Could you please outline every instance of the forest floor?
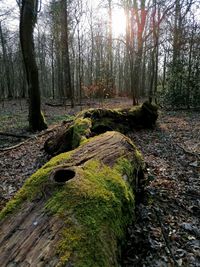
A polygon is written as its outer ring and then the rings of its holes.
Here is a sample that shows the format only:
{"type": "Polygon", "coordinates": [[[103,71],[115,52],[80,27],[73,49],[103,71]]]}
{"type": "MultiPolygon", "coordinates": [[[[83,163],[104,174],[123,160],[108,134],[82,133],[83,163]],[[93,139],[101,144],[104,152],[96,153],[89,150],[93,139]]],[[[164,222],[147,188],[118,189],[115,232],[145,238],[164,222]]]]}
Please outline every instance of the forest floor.
{"type": "MultiPolygon", "coordinates": [[[[135,144],[142,151],[147,167],[146,176],[149,181],[145,188],[145,197],[137,207],[136,216],[136,222],[129,229],[128,245],[124,255],[123,267],[154,267],[189,266],[200,267],[200,112],[182,111],[171,111],[161,110],[156,127],[152,130],[146,130],[134,131],[128,134],[135,144]]],[[[0,108],[0,209],[4,207],[7,202],[23,184],[28,177],[50,159],[42,148],[46,139],[57,132],[62,126],[62,121],[71,120],[76,113],[81,110],[79,106],[74,109],[43,105],[43,109],[49,125],[49,129],[39,134],[32,134],[27,131],[27,103],[23,101],[5,101],[0,108]],[[6,132],[16,135],[24,135],[25,138],[2,135],[6,132]]],[[[131,100],[125,99],[117,99],[98,103],[95,107],[131,107],[131,100]]]]}

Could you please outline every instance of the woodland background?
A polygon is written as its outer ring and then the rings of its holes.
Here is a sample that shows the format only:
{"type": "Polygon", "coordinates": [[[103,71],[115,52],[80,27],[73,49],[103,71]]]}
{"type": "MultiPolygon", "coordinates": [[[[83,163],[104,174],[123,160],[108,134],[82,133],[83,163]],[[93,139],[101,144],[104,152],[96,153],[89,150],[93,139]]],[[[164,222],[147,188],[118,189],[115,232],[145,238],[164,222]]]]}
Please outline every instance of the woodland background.
{"type": "Polygon", "coordinates": [[[146,99],[160,107],[158,122],[154,129],[133,130],[127,134],[142,152],[147,167],[145,175],[148,181],[145,187],[146,200],[142,201],[136,208],[136,220],[128,230],[127,249],[123,256],[123,267],[143,266],[154,267],[184,266],[200,267],[200,219],[200,118],[199,114],[200,100],[200,22],[199,0],[103,0],[99,1],[63,0],[40,1],[34,0],[20,1],[0,0],[0,181],[0,208],[2,209],[23,185],[27,178],[47,162],[51,157],[43,150],[46,139],[57,134],[73,120],[75,115],[82,109],[90,107],[128,108],[146,99]],[[35,50],[31,55],[35,55],[39,77],[39,92],[41,96],[41,107],[49,127],[46,131],[34,134],[27,131],[28,125],[27,116],[30,111],[30,85],[27,80],[20,42],[19,10],[26,1],[33,3],[31,11],[34,34],[33,38],[35,50]],[[115,10],[120,10],[125,21],[124,32],[118,30],[122,17],[114,18],[115,10]]]}
{"type": "MultiPolygon", "coordinates": [[[[119,96],[131,96],[133,101],[135,105],[140,97],[145,97],[163,104],[181,108],[198,107],[200,102],[200,69],[199,65],[200,55],[200,46],[199,1],[191,0],[175,0],[171,1],[155,0],[104,0],[100,1],[62,0],[52,0],[50,1],[35,1],[35,14],[38,18],[34,33],[36,59],[39,70],[40,89],[42,97],[52,99],[69,100],[80,104],[84,97],[91,99],[95,97],[104,98],[119,96]],[[118,25],[113,25],[112,16],[115,9],[123,11],[126,21],[124,33],[113,33],[118,25]]],[[[18,11],[22,1],[19,1],[11,10],[8,2],[1,0],[0,23],[0,89],[1,101],[7,99],[26,98],[28,94],[25,69],[23,63],[19,37],[19,16],[18,11]]]]}

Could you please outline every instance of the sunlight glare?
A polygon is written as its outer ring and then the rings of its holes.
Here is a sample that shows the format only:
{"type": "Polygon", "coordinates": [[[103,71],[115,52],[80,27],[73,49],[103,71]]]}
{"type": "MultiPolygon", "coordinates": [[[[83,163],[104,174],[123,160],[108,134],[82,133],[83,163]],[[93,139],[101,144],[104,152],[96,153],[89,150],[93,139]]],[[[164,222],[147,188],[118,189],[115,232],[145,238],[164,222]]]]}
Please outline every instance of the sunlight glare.
{"type": "Polygon", "coordinates": [[[125,35],[126,24],[126,20],[124,11],[125,10],[117,8],[119,9],[114,9],[112,15],[112,23],[113,35],[116,36],[125,35]]]}

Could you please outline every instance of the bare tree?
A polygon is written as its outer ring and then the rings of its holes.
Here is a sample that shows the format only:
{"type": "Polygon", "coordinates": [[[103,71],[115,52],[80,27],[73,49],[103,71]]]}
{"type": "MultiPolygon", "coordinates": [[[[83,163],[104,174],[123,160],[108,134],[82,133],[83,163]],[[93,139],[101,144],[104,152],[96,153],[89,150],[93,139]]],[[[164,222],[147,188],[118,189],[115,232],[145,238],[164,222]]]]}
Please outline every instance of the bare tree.
{"type": "Polygon", "coordinates": [[[62,20],[61,29],[62,47],[63,66],[64,68],[64,80],[65,82],[64,87],[65,89],[64,90],[66,97],[69,97],[71,101],[71,106],[73,109],[74,105],[74,97],[72,89],[71,78],[70,66],[69,51],[69,46],[68,27],[68,17],[67,4],[66,0],[61,0],[61,22],[62,20]]]}
{"type": "Polygon", "coordinates": [[[8,55],[6,46],[5,41],[5,37],[4,39],[3,33],[1,21],[0,22],[0,38],[2,49],[2,54],[3,62],[5,70],[5,75],[7,88],[8,94],[8,98],[12,98],[13,94],[12,90],[11,89],[11,82],[9,66],[8,61],[8,55]]]}
{"type": "Polygon", "coordinates": [[[31,130],[36,131],[40,131],[48,127],[47,126],[44,120],[44,117],[41,112],[41,103],[39,83],[38,74],[38,70],[35,58],[34,44],[33,35],[34,28],[37,17],[38,0],[22,0],[20,12],[20,39],[23,57],[24,62],[26,71],[28,87],[29,99],[29,126],[31,130]]]}

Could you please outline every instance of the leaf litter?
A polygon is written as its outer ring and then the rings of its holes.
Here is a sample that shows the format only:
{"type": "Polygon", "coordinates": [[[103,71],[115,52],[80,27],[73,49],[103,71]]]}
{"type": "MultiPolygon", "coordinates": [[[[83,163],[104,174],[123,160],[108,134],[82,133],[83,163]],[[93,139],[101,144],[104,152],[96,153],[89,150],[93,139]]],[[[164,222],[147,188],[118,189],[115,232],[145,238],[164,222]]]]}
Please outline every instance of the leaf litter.
{"type": "MultiPolygon", "coordinates": [[[[200,267],[200,113],[196,112],[170,111],[162,111],[159,117],[157,127],[152,130],[146,130],[134,131],[128,134],[128,135],[142,152],[144,156],[146,164],[146,175],[145,195],[141,199],[137,207],[136,214],[136,221],[128,230],[127,246],[123,254],[123,261],[121,265],[124,267],[169,267],[173,266],[194,267],[200,267]]],[[[23,184],[26,179],[46,162],[50,159],[43,149],[43,145],[46,139],[57,132],[64,125],[60,122],[55,129],[52,125],[52,130],[39,136],[32,138],[20,146],[10,150],[0,152],[0,208],[4,207],[6,203],[16,192],[23,184]]],[[[60,117],[67,113],[71,115],[72,111],[64,109],[51,108],[49,117],[55,116],[55,110],[60,117]]],[[[115,103],[107,104],[108,107],[119,105],[119,100],[115,103]]],[[[132,103],[130,101],[125,103],[126,107],[132,103]]],[[[7,125],[4,124],[4,130],[7,130],[7,125]]]]}
{"type": "Polygon", "coordinates": [[[157,127],[153,130],[144,130],[131,132],[129,136],[143,153],[147,167],[146,180],[148,181],[145,190],[145,196],[137,208],[136,215],[137,221],[129,230],[132,234],[128,241],[129,249],[125,253],[125,259],[123,265],[127,267],[134,266],[150,267],[189,266],[200,267],[200,164],[200,113],[196,112],[193,113],[180,111],[172,112],[162,111],[159,118],[157,127]]]}

